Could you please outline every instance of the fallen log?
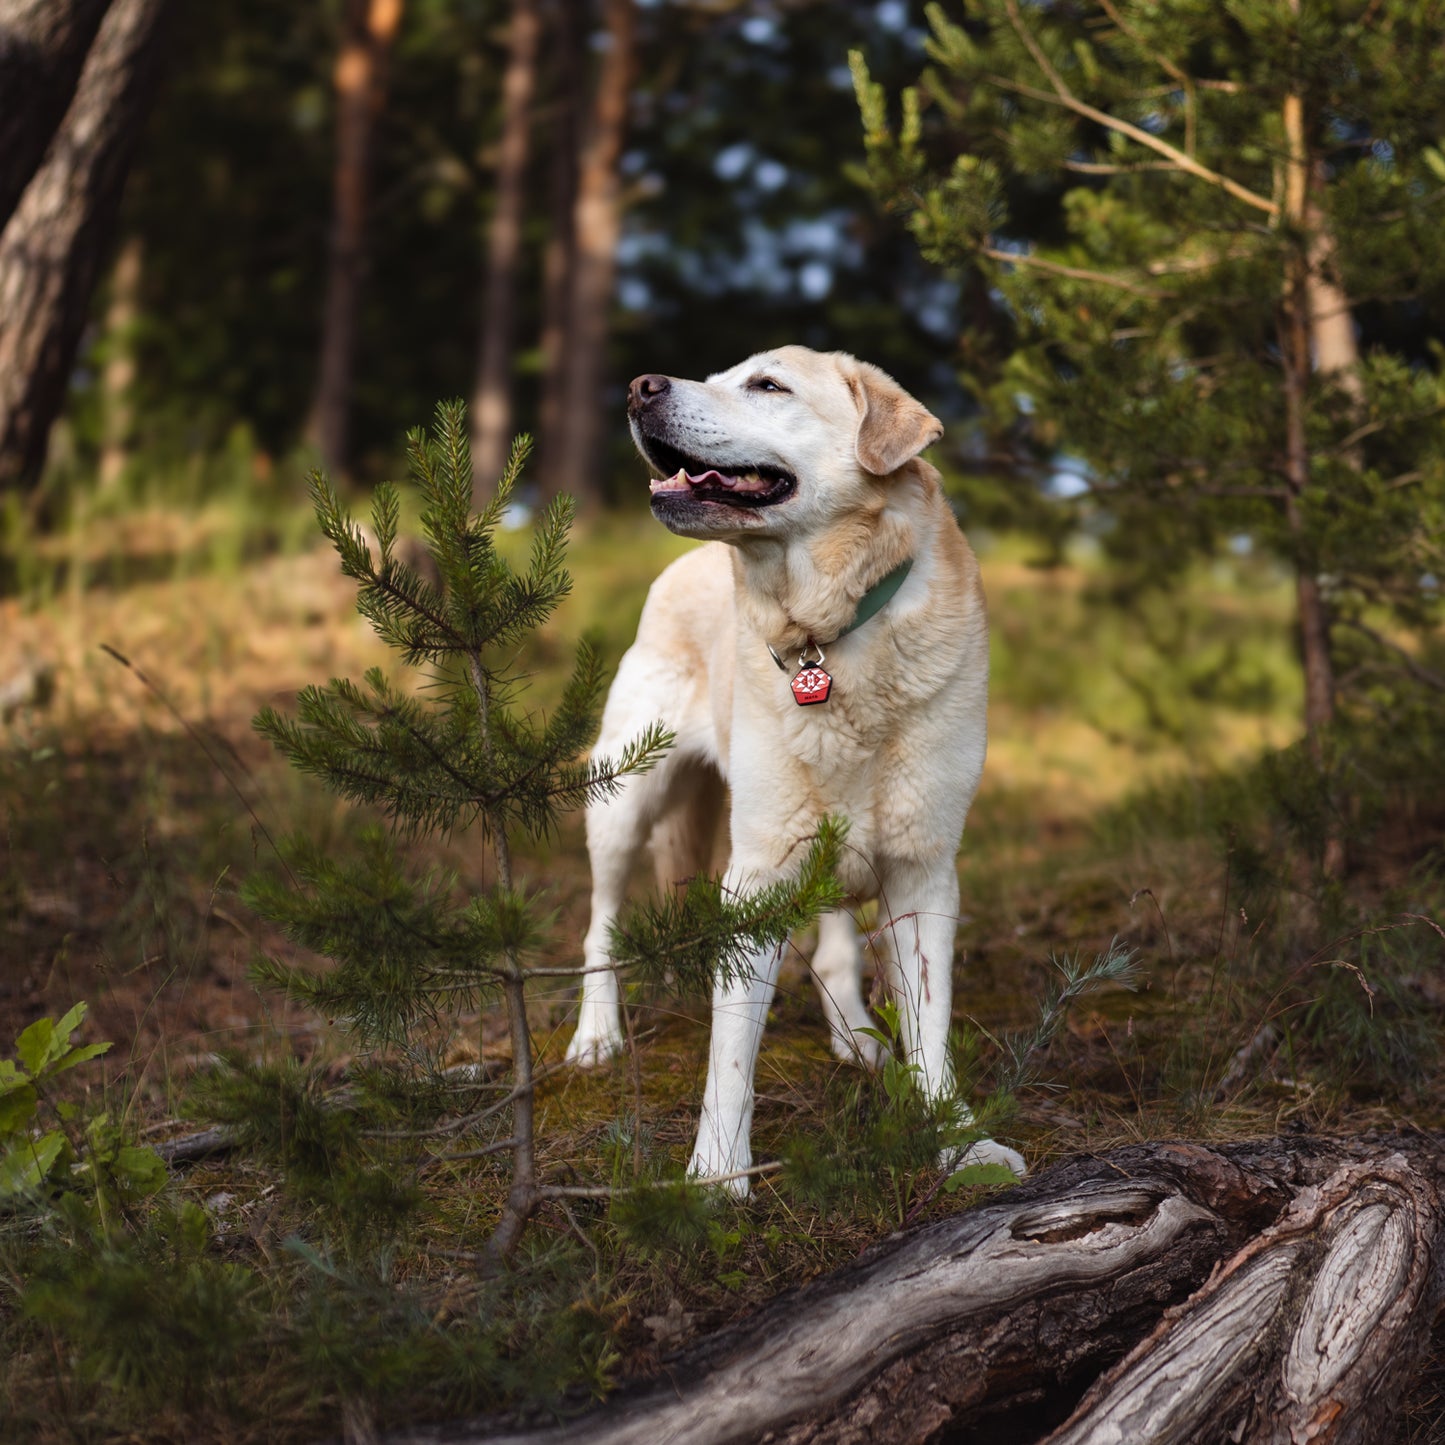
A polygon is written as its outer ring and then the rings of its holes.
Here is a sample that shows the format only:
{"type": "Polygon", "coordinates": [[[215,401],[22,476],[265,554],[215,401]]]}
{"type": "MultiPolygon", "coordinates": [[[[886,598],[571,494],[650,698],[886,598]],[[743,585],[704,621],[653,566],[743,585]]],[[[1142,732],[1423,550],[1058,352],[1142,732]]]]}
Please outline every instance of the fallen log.
{"type": "Polygon", "coordinates": [[[499,1429],[497,1420],[414,1430],[391,1438],[417,1445],[553,1445],[564,1440],[592,1445],[711,1445],[760,1440],[780,1445],[901,1445],[930,1440],[1097,1445],[1113,1442],[1386,1442],[1401,1389],[1424,1355],[1442,1293],[1442,1141],[1422,1135],[1358,1140],[1275,1140],[1214,1147],[1176,1143],[1137,1145],[1063,1163],[974,1209],[880,1244],[855,1263],[773,1302],[754,1316],[673,1357],[659,1380],[625,1389],[607,1403],[562,1425],[536,1430],[499,1429]]]}

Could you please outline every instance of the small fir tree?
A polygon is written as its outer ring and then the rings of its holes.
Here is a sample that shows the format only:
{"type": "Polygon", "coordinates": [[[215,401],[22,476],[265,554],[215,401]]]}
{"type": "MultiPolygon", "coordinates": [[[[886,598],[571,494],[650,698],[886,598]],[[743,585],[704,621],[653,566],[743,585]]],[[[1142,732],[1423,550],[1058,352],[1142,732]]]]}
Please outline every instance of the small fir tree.
{"type": "MultiPolygon", "coordinates": [[[[1308,747],[1321,768],[1338,709],[1402,705],[1445,688],[1445,671],[1435,661],[1445,560],[1445,359],[1437,340],[1445,297],[1445,158],[1438,143],[1445,104],[1445,17],[1410,0],[1275,0],[1245,7],[1180,0],[1021,5],[1015,0],[971,0],[961,24],[931,5],[930,69],[904,97],[902,126],[891,126],[883,93],[854,56],[872,186],[908,219],[927,258],[971,272],[997,299],[1003,344],[974,346],[970,382],[992,427],[1083,459],[1090,486],[1079,507],[1101,519],[1104,548],[1143,585],[1158,585],[1242,533],[1294,573],[1308,747]]],[[[1341,864],[1337,825],[1323,830],[1326,868],[1341,864]]]]}
{"type": "MultiPolygon", "coordinates": [[[[292,763],[347,800],[381,809],[390,826],[362,828],[353,857],[340,858],[310,839],[292,839],[284,848],[285,872],[252,878],[245,889],[250,906],[335,967],[320,973],[271,956],[257,963],[254,976],[340,1022],[364,1060],[339,1100],[299,1065],[231,1079],[214,1110],[251,1142],[283,1157],[293,1186],[353,1219],[366,1239],[404,1213],[413,1191],[418,1140],[456,1159],[510,1155],[510,1183],[483,1259],[493,1267],[511,1252],[540,1202],[580,1191],[539,1178],[533,1105],[536,1076],[526,993],[529,977],[577,975],[578,968],[538,967],[548,905],[513,866],[513,839],[550,834],[561,815],[651,766],[671,739],[657,724],[612,759],[580,760],[595,731],[605,679],[598,654],[586,643],[549,718],[522,709],[519,649],[571,589],[562,561],[574,503],[565,496],[552,501],[537,524],[526,570],[515,570],[497,549],[495,535],[527,452],[521,439],[491,500],[475,516],[464,407],[454,402],[437,408],[435,434],[410,433],[408,454],[435,583],[403,560],[398,547],[399,493],[391,484],[377,489],[370,544],[323,475],[313,474],[313,498],[320,525],[358,589],[358,609],[405,662],[430,674],[425,692],[410,696],[374,668],[360,685],[341,678],[301,691],[294,719],[264,708],[255,725],[292,763]],[[458,1079],[440,1067],[437,1044],[456,1014],[498,999],[505,1005],[513,1060],[510,1080],[458,1079]],[[406,844],[470,827],[490,845],[495,881],[485,893],[465,897],[454,877],[434,871],[417,879],[405,864],[406,844]]],[[[654,981],[668,971],[706,991],[716,968],[736,967],[750,945],[777,943],[842,899],[834,875],[843,830],[831,824],[820,830],[795,883],[740,899],[726,898],[717,879],[696,879],[683,896],[636,910],[618,932],[617,961],[654,981]]]]}

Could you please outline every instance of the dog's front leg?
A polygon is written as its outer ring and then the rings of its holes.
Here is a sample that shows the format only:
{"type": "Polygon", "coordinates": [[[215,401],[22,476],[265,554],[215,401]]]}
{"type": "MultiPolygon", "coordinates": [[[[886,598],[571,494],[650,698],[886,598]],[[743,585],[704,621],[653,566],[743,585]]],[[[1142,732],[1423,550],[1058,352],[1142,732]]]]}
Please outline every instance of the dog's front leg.
{"type": "MultiPolygon", "coordinates": [[[[888,914],[886,928],[893,958],[891,981],[899,1010],[905,1061],[917,1070],[919,1082],[928,1100],[949,1104],[960,1128],[972,1124],[973,1113],[956,1094],[956,1083],[949,1051],[952,993],[952,962],[959,903],[957,873],[951,857],[931,867],[912,864],[888,869],[884,899],[888,914]]],[[[981,1138],[964,1151],[946,1150],[940,1162],[950,1170],[976,1163],[1001,1163],[1021,1178],[1027,1171],[1022,1154],[989,1138],[981,1138]]]]}
{"type": "MultiPolygon", "coordinates": [[[[691,1175],[702,1178],[735,1175],[752,1166],[750,1134],[755,1094],[754,1076],[765,1022],[774,995],[784,944],[756,952],[736,977],[718,980],[714,988],[708,1073],[698,1134],[689,1169],[691,1175]]],[[[748,1177],[730,1178],[721,1186],[740,1198],[749,1194],[748,1177]]]]}

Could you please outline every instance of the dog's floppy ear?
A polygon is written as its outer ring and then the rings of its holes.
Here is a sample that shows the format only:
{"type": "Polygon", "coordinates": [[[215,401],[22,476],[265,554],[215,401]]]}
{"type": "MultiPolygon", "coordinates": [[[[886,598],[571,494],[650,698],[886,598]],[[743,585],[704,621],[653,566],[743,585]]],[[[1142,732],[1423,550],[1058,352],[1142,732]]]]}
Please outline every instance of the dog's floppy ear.
{"type": "Polygon", "coordinates": [[[871,474],[881,476],[890,474],[939,438],[943,431],[942,424],[927,409],[880,369],[868,363],[855,362],[856,370],[848,376],[848,383],[859,408],[860,416],[855,442],[855,451],[859,463],[871,474]]]}

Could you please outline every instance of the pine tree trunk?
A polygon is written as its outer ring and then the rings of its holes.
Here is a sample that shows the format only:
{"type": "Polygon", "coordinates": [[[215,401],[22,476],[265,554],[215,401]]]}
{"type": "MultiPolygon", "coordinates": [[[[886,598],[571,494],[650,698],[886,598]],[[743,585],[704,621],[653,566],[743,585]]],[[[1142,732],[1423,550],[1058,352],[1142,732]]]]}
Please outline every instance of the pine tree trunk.
{"type": "Polygon", "coordinates": [[[85,59],[111,0],[0,0],[0,231],[5,226],[42,159],[73,98],[85,59]]]}
{"type": "Polygon", "coordinates": [[[162,31],[170,0],[113,0],[87,56],[73,98],[53,142],[0,237],[0,490],[35,480],[43,465],[51,425],[63,405],[71,370],[115,222],[124,182],[161,69],[162,31]]]}
{"type": "Polygon", "coordinates": [[[1160,1445],[1286,1442],[1381,1445],[1395,1437],[1399,1399],[1425,1358],[1442,1292],[1445,1166],[1439,1137],[1410,1135],[1372,1141],[1270,1140],[1216,1147],[1177,1143],[1136,1145],[1060,1164],[983,1205],[879,1245],[856,1262],[776,1300],[758,1314],[670,1359],[656,1384],[633,1386],[593,1412],[554,1429],[507,1433],[494,1421],[412,1430],[396,1440],[504,1445],[652,1445],[713,1445],[766,1440],[778,1445],[913,1445],[945,1439],[1074,1445],[1108,1441],[1160,1445]]]}
{"type": "MultiPolygon", "coordinates": [[[[1285,520],[1302,547],[1305,528],[1300,502],[1310,482],[1310,457],[1306,426],[1307,391],[1311,369],[1311,319],[1318,283],[1313,291],[1309,247],[1309,191],[1313,166],[1307,147],[1302,97],[1292,94],[1286,98],[1283,118],[1287,148],[1283,220],[1293,230],[1280,309],[1279,334],[1285,414],[1285,520]]],[[[1313,558],[1303,552],[1295,556],[1297,610],[1304,681],[1304,719],[1310,748],[1318,766],[1325,767],[1324,733],[1335,717],[1335,691],[1328,612],[1313,558]]],[[[1344,839],[1337,821],[1329,823],[1323,843],[1322,866],[1328,876],[1342,874],[1345,862],[1344,839]]],[[[1291,0],[1291,7],[1298,12],[1298,0],[1291,0]]]]}
{"type": "Polygon", "coordinates": [[[1350,303],[1338,281],[1335,239],[1318,198],[1327,183],[1324,162],[1317,157],[1311,169],[1310,192],[1306,217],[1310,235],[1307,288],[1315,367],[1319,374],[1334,378],[1358,408],[1364,402],[1363,387],[1358,369],[1360,358],[1350,303]]]}
{"type": "Polygon", "coordinates": [[[306,428],[307,438],[319,449],[325,466],[344,475],[350,463],[350,417],[359,309],[364,274],[367,208],[375,126],[384,103],[388,62],[402,18],[404,0],[346,0],[343,39],[334,74],[336,113],[336,153],[333,207],[317,386],[306,428]]]}
{"type": "Polygon", "coordinates": [[[615,256],[620,227],[620,182],[618,164],[625,134],[634,55],[635,0],[606,0],[604,11],[607,47],[603,54],[592,112],[582,140],[577,194],[573,218],[574,256],[568,320],[569,333],[564,349],[563,414],[560,425],[557,485],[575,496],[582,507],[595,507],[600,500],[601,390],[605,375],[608,321],[615,271],[615,256]]]}
{"type": "Polygon", "coordinates": [[[102,432],[98,472],[100,490],[111,491],[120,481],[131,453],[131,437],[134,415],[131,392],[136,377],[134,330],[138,314],[143,252],[140,238],[132,234],[122,245],[112,272],[110,297],[105,323],[107,354],[101,378],[102,432]]]}
{"type": "Polygon", "coordinates": [[[579,0],[554,0],[550,14],[552,33],[552,121],[548,209],[548,237],[543,258],[540,349],[541,355],[541,382],[537,424],[539,448],[538,476],[542,493],[549,498],[566,489],[562,479],[562,441],[565,371],[569,329],[568,324],[575,250],[573,220],[577,196],[585,14],[579,0]]]}
{"type": "Polygon", "coordinates": [[[475,469],[478,507],[489,496],[509,456],[512,427],[512,360],[517,280],[526,199],[525,186],[541,21],[539,0],[514,0],[509,39],[509,55],[502,88],[502,131],[485,282],[480,359],[471,407],[473,464],[475,469]]]}

